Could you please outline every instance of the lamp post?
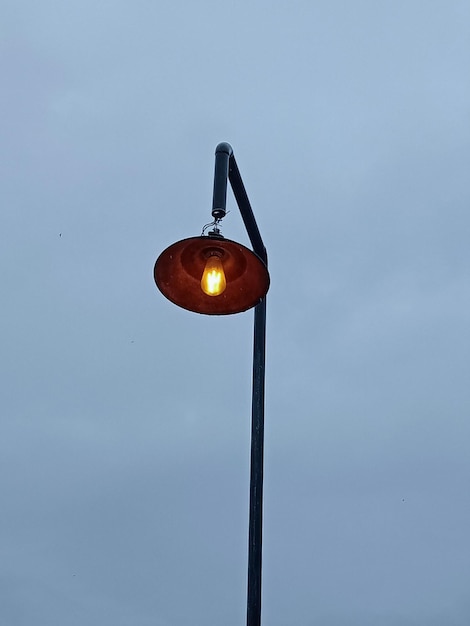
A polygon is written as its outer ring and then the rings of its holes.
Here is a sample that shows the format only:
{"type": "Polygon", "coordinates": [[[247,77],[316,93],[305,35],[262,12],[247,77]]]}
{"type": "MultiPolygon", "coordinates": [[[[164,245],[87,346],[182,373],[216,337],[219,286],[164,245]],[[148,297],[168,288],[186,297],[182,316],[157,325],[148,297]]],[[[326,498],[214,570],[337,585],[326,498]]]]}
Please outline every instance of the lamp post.
{"type": "Polygon", "coordinates": [[[263,469],[264,427],[266,296],[270,281],[267,265],[267,255],[231,146],[221,142],[216,148],[212,214],[214,221],[209,225],[214,227],[208,234],[179,241],[162,252],[155,263],[154,274],[156,285],[166,298],[179,306],[198,313],[213,315],[225,315],[241,312],[254,307],[254,332],[250,487],[247,609],[247,626],[260,626],[261,612],[263,469]],[[226,213],[226,196],[229,180],[252,246],[253,250],[223,237],[220,232],[219,223],[226,213]]]}

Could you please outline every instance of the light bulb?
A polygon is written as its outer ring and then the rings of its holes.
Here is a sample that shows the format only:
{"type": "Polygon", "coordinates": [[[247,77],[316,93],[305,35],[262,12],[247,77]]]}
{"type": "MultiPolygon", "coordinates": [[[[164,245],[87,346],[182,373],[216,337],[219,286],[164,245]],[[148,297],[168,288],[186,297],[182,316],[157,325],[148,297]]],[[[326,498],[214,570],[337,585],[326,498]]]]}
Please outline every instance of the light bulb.
{"type": "Polygon", "coordinates": [[[210,296],[217,296],[224,292],[226,285],[226,281],[222,263],[218,255],[212,254],[207,260],[201,281],[201,287],[204,292],[205,293],[210,296]]]}

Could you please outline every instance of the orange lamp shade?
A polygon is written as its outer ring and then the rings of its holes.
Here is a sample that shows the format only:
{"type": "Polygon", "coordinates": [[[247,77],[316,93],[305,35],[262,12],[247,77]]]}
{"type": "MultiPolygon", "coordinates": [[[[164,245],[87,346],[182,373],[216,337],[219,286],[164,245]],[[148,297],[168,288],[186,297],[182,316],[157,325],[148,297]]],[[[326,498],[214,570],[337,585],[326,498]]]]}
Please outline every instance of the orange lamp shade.
{"type": "Polygon", "coordinates": [[[175,304],[185,309],[203,314],[214,315],[225,315],[244,311],[257,305],[266,294],[269,288],[270,280],[266,265],[258,255],[239,243],[223,238],[202,236],[185,239],[175,243],[162,252],[155,263],[154,274],[156,285],[163,295],[175,304]]]}

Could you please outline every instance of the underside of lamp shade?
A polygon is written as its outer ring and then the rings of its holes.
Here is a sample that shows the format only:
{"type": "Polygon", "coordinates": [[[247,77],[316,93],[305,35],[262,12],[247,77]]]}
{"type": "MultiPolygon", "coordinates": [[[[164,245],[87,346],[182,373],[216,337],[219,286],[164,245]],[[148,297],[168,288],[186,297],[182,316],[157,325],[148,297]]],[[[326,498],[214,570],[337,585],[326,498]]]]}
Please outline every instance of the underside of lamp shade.
{"type": "Polygon", "coordinates": [[[165,297],[178,306],[197,313],[212,315],[226,315],[242,312],[257,305],[267,293],[270,281],[269,274],[266,265],[254,252],[242,245],[228,239],[203,236],[185,239],[173,244],[161,253],[155,264],[154,275],[156,285],[165,297]],[[214,251],[222,260],[226,281],[226,289],[222,294],[215,296],[206,295],[201,289],[201,280],[207,259],[214,251]]]}

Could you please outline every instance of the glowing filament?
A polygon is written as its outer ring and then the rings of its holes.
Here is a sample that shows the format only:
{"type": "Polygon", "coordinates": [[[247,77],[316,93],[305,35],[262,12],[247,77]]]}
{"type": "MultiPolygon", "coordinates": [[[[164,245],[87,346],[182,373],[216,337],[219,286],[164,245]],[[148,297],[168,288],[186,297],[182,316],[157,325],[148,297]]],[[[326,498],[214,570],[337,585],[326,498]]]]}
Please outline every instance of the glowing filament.
{"type": "Polygon", "coordinates": [[[224,292],[226,285],[226,281],[222,263],[220,258],[216,255],[212,255],[207,260],[201,281],[201,287],[204,292],[205,293],[210,296],[217,296],[224,292]]]}

